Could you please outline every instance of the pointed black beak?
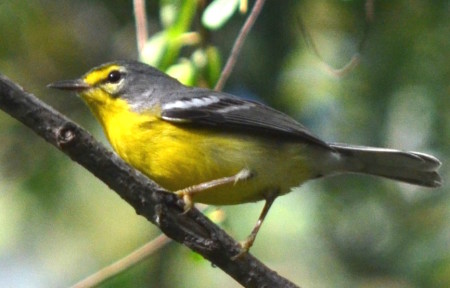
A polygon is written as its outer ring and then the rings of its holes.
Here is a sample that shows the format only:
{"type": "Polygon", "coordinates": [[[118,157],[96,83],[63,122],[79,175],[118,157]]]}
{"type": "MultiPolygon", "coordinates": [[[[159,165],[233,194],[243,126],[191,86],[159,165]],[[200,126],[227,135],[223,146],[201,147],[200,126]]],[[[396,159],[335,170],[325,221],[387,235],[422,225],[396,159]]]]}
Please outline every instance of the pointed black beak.
{"type": "Polygon", "coordinates": [[[75,80],[64,80],[55,82],[47,85],[48,88],[52,88],[56,89],[72,91],[76,92],[80,92],[87,89],[92,88],[82,80],[81,79],[77,79],[75,80]]]}

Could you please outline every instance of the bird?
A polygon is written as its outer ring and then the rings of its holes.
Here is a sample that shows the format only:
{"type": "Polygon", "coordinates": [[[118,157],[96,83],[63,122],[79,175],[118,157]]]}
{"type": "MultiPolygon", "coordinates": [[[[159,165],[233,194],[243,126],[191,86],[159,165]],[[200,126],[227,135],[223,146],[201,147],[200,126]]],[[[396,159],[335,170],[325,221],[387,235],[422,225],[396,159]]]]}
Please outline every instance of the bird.
{"type": "Polygon", "coordinates": [[[175,193],[184,200],[186,212],[196,203],[219,205],[231,205],[264,200],[265,204],[256,224],[247,238],[242,243],[237,258],[249,251],[270,208],[276,198],[289,192],[306,181],[346,173],[366,174],[431,188],[442,186],[442,181],[438,172],[441,162],[433,156],[424,153],[329,142],[322,140],[290,116],[261,103],[210,89],[186,86],[158,69],[134,60],[120,60],[106,63],[92,69],[78,79],[64,80],[47,85],[52,88],[76,92],[85,102],[101,125],[110,144],[120,157],[164,188],[175,193]]]}

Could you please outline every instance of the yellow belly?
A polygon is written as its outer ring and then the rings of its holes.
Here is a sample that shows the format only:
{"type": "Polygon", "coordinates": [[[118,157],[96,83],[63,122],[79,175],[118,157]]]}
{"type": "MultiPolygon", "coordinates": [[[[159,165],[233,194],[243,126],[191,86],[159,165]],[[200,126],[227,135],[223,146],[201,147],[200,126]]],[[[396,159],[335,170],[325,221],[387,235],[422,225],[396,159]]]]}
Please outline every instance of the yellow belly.
{"type": "Polygon", "coordinates": [[[300,157],[302,150],[302,145],[298,143],[279,143],[275,140],[261,142],[262,138],[241,134],[231,134],[214,130],[192,128],[182,124],[177,125],[149,115],[137,115],[133,113],[115,111],[114,117],[107,117],[99,115],[106,134],[113,148],[124,160],[145,174],[167,190],[174,191],[223,177],[233,176],[243,169],[249,169],[254,176],[248,180],[209,189],[195,195],[193,200],[200,203],[220,205],[236,204],[264,199],[265,193],[276,192],[282,194],[289,192],[292,187],[297,186],[311,177],[305,166],[304,160],[300,157]]]}

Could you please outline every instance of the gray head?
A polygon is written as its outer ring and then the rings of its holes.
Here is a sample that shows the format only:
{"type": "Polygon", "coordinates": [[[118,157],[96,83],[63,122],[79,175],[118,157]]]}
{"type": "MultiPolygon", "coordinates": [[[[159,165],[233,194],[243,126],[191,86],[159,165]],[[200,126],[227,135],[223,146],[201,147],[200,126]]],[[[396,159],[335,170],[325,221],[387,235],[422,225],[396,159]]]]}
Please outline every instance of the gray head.
{"type": "Polygon", "coordinates": [[[49,87],[58,89],[76,91],[90,106],[94,103],[98,105],[112,99],[122,99],[128,102],[133,110],[143,110],[152,107],[157,102],[165,102],[164,99],[157,99],[175,91],[186,89],[180,82],[164,73],[150,66],[137,61],[125,60],[120,60],[103,64],[90,70],[79,79],[71,80],[65,80],[50,84],[49,87]]]}

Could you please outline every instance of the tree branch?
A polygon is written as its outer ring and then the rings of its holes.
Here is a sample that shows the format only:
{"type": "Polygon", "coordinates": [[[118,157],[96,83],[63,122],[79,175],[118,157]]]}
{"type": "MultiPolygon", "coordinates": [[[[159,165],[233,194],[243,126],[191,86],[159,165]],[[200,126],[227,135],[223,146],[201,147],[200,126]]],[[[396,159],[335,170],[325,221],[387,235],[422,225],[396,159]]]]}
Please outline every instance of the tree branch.
{"type": "Polygon", "coordinates": [[[217,91],[221,91],[223,88],[235,65],[239,54],[242,48],[244,42],[247,36],[261,11],[264,4],[266,0],[257,0],[255,3],[251,12],[240,31],[235,41],[230,54],[224,67],[222,71],[219,79],[214,89],[217,91]]]}
{"type": "Polygon", "coordinates": [[[136,213],[143,216],[158,227],[169,237],[198,253],[228,274],[245,287],[298,287],[267,267],[251,255],[247,254],[234,261],[230,259],[240,251],[238,245],[234,240],[197,210],[192,208],[188,213],[183,213],[182,201],[175,195],[164,190],[155,183],[139,172],[128,165],[121,159],[98,142],[82,128],[41,101],[31,94],[26,92],[19,86],[0,74],[0,108],[30,128],[40,136],[88,170],[105,183],[122,198],[135,208],[136,213]]]}
{"type": "Polygon", "coordinates": [[[69,288],[85,288],[96,287],[107,280],[118,275],[119,274],[137,264],[148,257],[156,251],[172,241],[165,234],[161,234],[151,241],[147,243],[138,249],[134,251],[125,257],[102,269],[82,280],[69,288]]]}
{"type": "Polygon", "coordinates": [[[136,35],[137,41],[138,54],[141,55],[143,49],[147,41],[148,36],[147,31],[147,21],[145,7],[145,0],[134,0],[133,3],[134,12],[135,20],[136,35]]]}

